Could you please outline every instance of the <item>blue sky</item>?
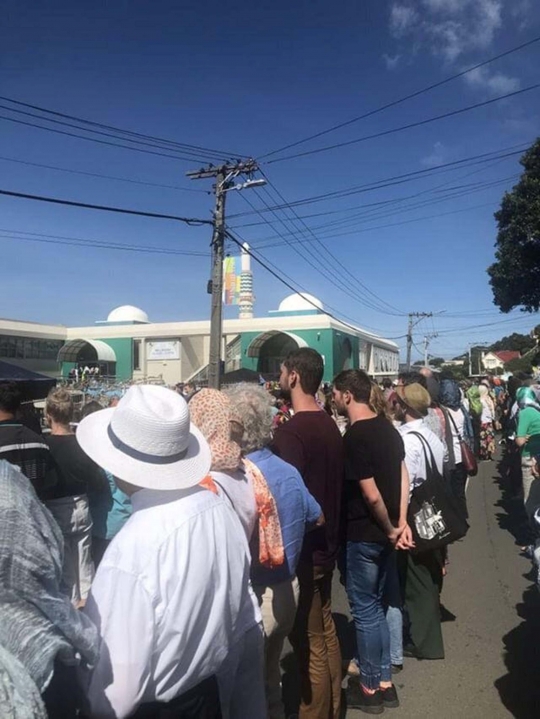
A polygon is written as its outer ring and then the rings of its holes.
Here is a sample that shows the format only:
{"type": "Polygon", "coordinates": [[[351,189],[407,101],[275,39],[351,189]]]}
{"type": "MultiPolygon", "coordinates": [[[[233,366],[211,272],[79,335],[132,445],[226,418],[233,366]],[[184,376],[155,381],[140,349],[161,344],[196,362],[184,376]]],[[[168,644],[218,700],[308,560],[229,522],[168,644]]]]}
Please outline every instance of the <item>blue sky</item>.
{"type": "MultiPolygon", "coordinates": [[[[118,0],[114,3],[20,2],[6,0],[0,36],[0,94],[39,106],[152,135],[256,158],[413,92],[540,35],[540,7],[531,0],[403,0],[360,2],[356,0],[236,3],[118,0]]],[[[339,261],[338,265],[288,209],[259,215],[252,211],[276,202],[275,188],[290,202],[360,186],[504,148],[517,152],[535,139],[539,128],[540,92],[536,90],[427,125],[329,151],[272,163],[268,160],[369,135],[480,102],[536,83],[540,42],[409,101],[260,162],[272,185],[265,190],[231,193],[228,200],[229,223],[283,273],[355,323],[394,338],[405,334],[407,311],[445,312],[419,324],[414,340],[420,348],[423,334],[438,332],[429,349],[435,355],[454,356],[470,342],[490,341],[513,331],[529,331],[539,320],[518,312],[501,317],[493,307],[485,269],[493,260],[496,229],[493,214],[505,189],[511,187],[520,169],[517,155],[426,176],[415,181],[298,206],[296,212],[339,261]],[[394,309],[368,295],[368,307],[349,272],[394,309]]],[[[123,243],[207,253],[210,231],[159,220],[133,218],[1,197],[0,243],[4,266],[0,314],[5,317],[82,326],[104,318],[113,306],[130,303],[144,308],[152,320],[201,319],[208,315],[208,257],[134,253],[22,240],[31,233],[123,243]]],[[[209,181],[190,182],[184,174],[202,165],[88,142],[0,119],[0,168],[2,189],[209,219],[213,203],[209,181]],[[11,160],[184,188],[190,191],[58,171],[11,160]]],[[[288,290],[261,268],[254,267],[257,315],[275,309],[288,290]]],[[[29,119],[10,110],[0,109],[2,118],[29,119]]]]}

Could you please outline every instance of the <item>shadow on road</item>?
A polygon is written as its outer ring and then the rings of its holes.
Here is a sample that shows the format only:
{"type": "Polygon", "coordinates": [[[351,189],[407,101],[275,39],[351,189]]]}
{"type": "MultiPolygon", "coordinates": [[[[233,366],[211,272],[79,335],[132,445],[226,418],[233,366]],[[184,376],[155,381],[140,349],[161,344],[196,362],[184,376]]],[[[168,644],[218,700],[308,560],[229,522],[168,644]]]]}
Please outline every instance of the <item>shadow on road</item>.
{"type": "MultiPolygon", "coordinates": [[[[540,715],[540,688],[539,677],[540,655],[540,597],[536,586],[531,586],[524,591],[522,601],[516,605],[516,615],[520,623],[502,638],[504,646],[504,657],[507,673],[494,682],[503,704],[516,719],[537,719],[540,715]]],[[[521,497],[519,495],[521,480],[519,453],[505,453],[497,467],[499,475],[493,478],[500,485],[501,497],[496,504],[502,511],[495,514],[500,528],[510,533],[518,545],[530,544],[531,535],[521,497]]],[[[527,574],[526,578],[534,582],[534,576],[527,574]]]]}
{"type": "Polygon", "coordinates": [[[540,597],[536,587],[530,587],[523,593],[523,601],[517,605],[516,609],[519,616],[523,621],[503,637],[504,647],[504,658],[508,673],[494,682],[499,694],[502,702],[516,719],[536,719],[540,714],[540,694],[539,677],[540,655],[540,597]]]}
{"type": "Polygon", "coordinates": [[[531,535],[522,501],[519,492],[520,488],[516,479],[516,471],[521,475],[520,465],[516,465],[515,454],[506,455],[506,453],[497,465],[498,474],[492,478],[499,484],[501,495],[495,506],[503,510],[495,515],[500,528],[510,533],[518,545],[528,545],[531,540],[531,535]]]}

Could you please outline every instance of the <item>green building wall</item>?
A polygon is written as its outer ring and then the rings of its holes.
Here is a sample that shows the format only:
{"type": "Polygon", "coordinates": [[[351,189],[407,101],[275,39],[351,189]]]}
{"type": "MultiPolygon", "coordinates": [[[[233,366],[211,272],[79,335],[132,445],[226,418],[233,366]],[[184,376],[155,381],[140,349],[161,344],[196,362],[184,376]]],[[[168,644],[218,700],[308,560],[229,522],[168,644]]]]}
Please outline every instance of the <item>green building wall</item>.
{"type": "Polygon", "coordinates": [[[131,380],[133,372],[133,342],[131,338],[99,338],[104,342],[110,346],[114,351],[116,355],[116,378],[121,381],[131,380]]]}
{"type": "MultiPolygon", "coordinates": [[[[332,329],[311,330],[291,329],[289,332],[302,338],[308,346],[317,350],[325,359],[323,381],[330,382],[337,373],[343,369],[347,359],[349,368],[358,368],[359,354],[358,338],[332,329]],[[349,339],[351,350],[350,356],[345,357],[344,339],[349,339]]],[[[259,357],[248,357],[247,352],[252,341],[264,333],[258,332],[248,332],[241,335],[241,357],[242,367],[257,371],[259,357]]]]}

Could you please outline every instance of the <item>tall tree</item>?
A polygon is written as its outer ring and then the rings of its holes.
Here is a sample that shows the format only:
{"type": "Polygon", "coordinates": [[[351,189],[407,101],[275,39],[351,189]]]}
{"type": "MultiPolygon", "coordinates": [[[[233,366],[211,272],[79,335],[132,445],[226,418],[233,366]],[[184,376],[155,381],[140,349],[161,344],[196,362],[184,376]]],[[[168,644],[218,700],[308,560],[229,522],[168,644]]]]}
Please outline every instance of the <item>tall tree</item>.
{"type": "Polygon", "coordinates": [[[498,224],[498,231],[496,243],[496,262],[488,268],[495,304],[505,313],[519,306],[529,312],[537,311],[540,307],[540,137],[521,158],[520,162],[524,169],[519,181],[510,192],[505,193],[499,211],[494,214],[498,224]]]}

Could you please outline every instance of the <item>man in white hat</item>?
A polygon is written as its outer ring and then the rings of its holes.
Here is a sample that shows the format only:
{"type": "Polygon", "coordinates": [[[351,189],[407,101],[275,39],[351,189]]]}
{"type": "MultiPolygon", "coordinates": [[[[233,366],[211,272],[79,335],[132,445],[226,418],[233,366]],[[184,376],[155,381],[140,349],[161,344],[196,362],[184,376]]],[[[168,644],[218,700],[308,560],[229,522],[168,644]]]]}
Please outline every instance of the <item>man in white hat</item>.
{"type": "Polygon", "coordinates": [[[124,491],[132,496],[133,514],[108,549],[98,569],[85,611],[98,627],[102,640],[97,665],[86,675],[86,691],[91,717],[167,717],[215,719],[221,717],[215,673],[230,673],[230,665],[252,677],[250,695],[242,697],[246,717],[263,717],[265,712],[263,677],[263,642],[259,624],[260,616],[248,590],[250,559],[247,541],[237,518],[226,502],[198,485],[210,470],[211,452],[204,438],[191,423],[187,403],[176,392],[157,386],[133,386],[114,408],[95,413],[81,421],[76,435],[82,447],[96,463],[113,474],[124,491]]]}

